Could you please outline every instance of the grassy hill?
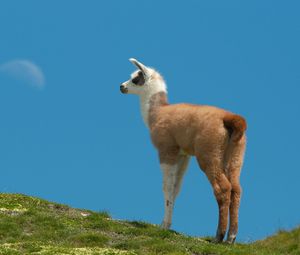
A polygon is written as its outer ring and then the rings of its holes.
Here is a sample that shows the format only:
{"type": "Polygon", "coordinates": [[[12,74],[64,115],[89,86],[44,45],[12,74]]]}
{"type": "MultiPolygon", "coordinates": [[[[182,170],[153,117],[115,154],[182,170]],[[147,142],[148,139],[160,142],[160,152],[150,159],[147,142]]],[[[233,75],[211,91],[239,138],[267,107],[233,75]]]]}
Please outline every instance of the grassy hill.
{"type": "Polygon", "coordinates": [[[11,255],[20,254],[69,254],[80,255],[97,254],[114,255],[121,254],[125,255],[142,254],[171,254],[175,255],[186,254],[196,255],[231,254],[243,254],[247,255],[254,254],[300,254],[300,227],[290,232],[281,232],[264,240],[249,244],[239,244],[231,245],[210,243],[210,238],[198,238],[186,236],[173,231],[162,230],[157,226],[142,222],[113,220],[107,213],[103,212],[98,213],[88,210],[74,209],[67,206],[49,202],[41,199],[18,194],[0,194],[0,254],[7,254],[11,255]]]}

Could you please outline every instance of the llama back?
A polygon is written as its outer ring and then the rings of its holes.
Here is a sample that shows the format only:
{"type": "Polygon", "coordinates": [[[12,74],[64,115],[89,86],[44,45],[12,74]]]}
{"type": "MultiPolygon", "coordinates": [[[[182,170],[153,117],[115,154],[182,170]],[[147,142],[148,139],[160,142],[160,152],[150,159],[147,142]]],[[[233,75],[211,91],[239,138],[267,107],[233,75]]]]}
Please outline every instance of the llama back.
{"type": "Polygon", "coordinates": [[[195,150],[199,150],[203,151],[212,149],[209,147],[214,147],[214,144],[226,140],[228,130],[224,126],[223,121],[224,117],[229,113],[222,109],[215,107],[202,105],[184,104],[176,104],[174,105],[169,105],[161,108],[157,114],[156,122],[155,123],[151,130],[154,140],[165,141],[168,137],[168,141],[172,141],[188,154],[195,155],[195,150]],[[201,148],[197,147],[201,146],[201,148]]]}

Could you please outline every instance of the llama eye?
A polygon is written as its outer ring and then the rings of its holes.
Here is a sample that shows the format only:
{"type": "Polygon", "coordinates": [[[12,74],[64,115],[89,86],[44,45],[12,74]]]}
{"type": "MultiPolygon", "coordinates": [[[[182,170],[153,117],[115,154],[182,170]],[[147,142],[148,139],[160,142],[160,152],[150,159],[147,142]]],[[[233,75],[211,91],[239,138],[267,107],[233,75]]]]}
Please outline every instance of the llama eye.
{"type": "Polygon", "coordinates": [[[145,82],[145,79],[141,71],[139,72],[138,72],[137,76],[132,79],[131,82],[136,85],[141,86],[143,86],[145,82]]]}
{"type": "Polygon", "coordinates": [[[133,84],[137,85],[139,81],[139,77],[138,76],[134,78],[133,77],[132,82],[133,84]]]}

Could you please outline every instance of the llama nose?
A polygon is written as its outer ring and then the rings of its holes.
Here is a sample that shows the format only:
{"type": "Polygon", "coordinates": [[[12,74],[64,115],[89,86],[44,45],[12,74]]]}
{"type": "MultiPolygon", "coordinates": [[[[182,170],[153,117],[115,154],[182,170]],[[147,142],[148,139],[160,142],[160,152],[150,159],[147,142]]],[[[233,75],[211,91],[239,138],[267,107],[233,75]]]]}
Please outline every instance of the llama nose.
{"type": "Polygon", "coordinates": [[[120,91],[123,93],[127,93],[128,91],[128,89],[123,85],[120,86],[120,91]]]}

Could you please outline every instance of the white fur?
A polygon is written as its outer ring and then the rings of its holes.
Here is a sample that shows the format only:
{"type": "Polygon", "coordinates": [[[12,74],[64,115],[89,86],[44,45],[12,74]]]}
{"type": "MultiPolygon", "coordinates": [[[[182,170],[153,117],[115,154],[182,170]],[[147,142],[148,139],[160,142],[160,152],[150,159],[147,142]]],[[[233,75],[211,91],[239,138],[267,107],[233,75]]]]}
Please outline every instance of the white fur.
{"type": "MultiPolygon", "coordinates": [[[[143,64],[143,69],[146,74],[145,80],[145,84],[143,86],[139,86],[132,83],[132,78],[133,78],[137,75],[138,71],[136,71],[131,74],[131,79],[121,84],[128,89],[128,94],[135,94],[139,96],[140,96],[140,106],[143,119],[146,126],[149,127],[148,118],[149,109],[150,105],[150,98],[155,94],[159,92],[163,92],[167,93],[167,88],[165,83],[162,77],[157,78],[156,76],[154,77],[153,75],[158,75],[158,74],[154,69],[147,67],[146,68],[143,64]]],[[[140,64],[142,63],[137,62],[140,64]]]]}
{"type": "Polygon", "coordinates": [[[143,85],[148,87],[144,93],[140,95],[140,106],[143,119],[146,126],[149,127],[148,118],[149,111],[150,105],[150,98],[155,94],[160,92],[164,92],[167,93],[165,82],[162,80],[153,80],[152,82],[150,81],[145,85],[143,85]]]}
{"type": "Polygon", "coordinates": [[[175,197],[176,196],[175,191],[176,182],[178,181],[177,178],[178,167],[177,165],[161,164],[160,166],[163,172],[163,187],[165,203],[165,212],[164,219],[162,225],[163,228],[168,229],[170,226],[172,221],[172,217],[174,205],[175,197]]]}
{"type": "Polygon", "coordinates": [[[163,221],[162,226],[163,228],[168,229],[170,226],[172,221],[172,217],[175,199],[179,193],[181,186],[184,174],[185,174],[189,161],[190,157],[186,155],[181,155],[180,159],[178,160],[177,164],[172,165],[166,164],[160,164],[160,166],[163,172],[163,186],[165,205],[165,212],[163,221]]]}

